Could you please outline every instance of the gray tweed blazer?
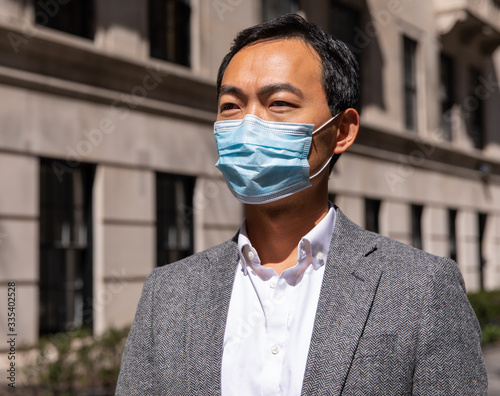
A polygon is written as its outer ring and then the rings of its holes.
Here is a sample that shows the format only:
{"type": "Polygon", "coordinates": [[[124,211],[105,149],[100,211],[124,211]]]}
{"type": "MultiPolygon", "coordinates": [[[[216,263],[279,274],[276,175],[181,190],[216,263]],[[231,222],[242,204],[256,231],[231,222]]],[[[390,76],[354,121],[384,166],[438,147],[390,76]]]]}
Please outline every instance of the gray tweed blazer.
{"type": "MultiPolygon", "coordinates": [[[[318,305],[302,389],[304,395],[487,395],[486,373],[480,346],[480,328],[465,294],[464,282],[455,261],[431,255],[362,229],[350,221],[337,208],[337,221],[331,244],[318,305]]],[[[178,262],[153,270],[146,282],[124,352],[116,395],[218,395],[221,391],[221,364],[225,327],[235,270],[238,261],[237,238],[178,262]]]]}

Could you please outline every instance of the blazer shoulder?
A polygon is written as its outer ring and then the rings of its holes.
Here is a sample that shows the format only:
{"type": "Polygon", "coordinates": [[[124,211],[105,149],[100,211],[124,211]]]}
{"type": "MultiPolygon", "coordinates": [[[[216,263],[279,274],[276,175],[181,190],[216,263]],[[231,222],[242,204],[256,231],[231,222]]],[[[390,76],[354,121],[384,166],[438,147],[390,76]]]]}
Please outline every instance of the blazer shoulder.
{"type": "Polygon", "coordinates": [[[457,263],[450,258],[436,255],[395,240],[381,235],[377,239],[377,244],[385,255],[395,258],[394,263],[402,264],[404,263],[413,267],[434,268],[434,271],[453,271],[458,268],[457,263]]]}
{"type": "Polygon", "coordinates": [[[210,269],[211,263],[229,264],[229,262],[234,255],[235,251],[237,254],[237,240],[236,237],[197,253],[175,262],[153,269],[149,277],[156,279],[174,278],[179,281],[182,278],[189,278],[210,269]]]}
{"type": "Polygon", "coordinates": [[[350,241],[350,243],[344,243],[344,247],[351,246],[351,248],[358,249],[366,257],[370,259],[371,264],[377,262],[384,271],[395,272],[395,273],[402,272],[415,276],[422,275],[441,278],[444,277],[458,282],[463,284],[463,280],[458,267],[457,263],[449,258],[438,256],[393,239],[373,232],[368,231],[349,220],[340,210],[337,210],[337,215],[340,237],[337,239],[342,239],[350,241]]]}
{"type": "Polygon", "coordinates": [[[380,255],[379,258],[382,263],[382,267],[384,271],[390,277],[400,278],[404,277],[421,286],[426,285],[437,292],[446,288],[453,288],[461,293],[466,291],[464,280],[458,265],[455,261],[447,257],[438,256],[384,236],[377,237],[377,244],[380,255]]]}

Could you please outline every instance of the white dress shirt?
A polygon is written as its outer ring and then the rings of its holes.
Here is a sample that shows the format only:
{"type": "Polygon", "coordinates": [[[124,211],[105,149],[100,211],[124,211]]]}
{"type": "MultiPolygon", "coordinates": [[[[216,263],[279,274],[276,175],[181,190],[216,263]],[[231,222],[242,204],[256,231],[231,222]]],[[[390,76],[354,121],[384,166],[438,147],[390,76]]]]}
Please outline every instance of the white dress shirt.
{"type": "Polygon", "coordinates": [[[245,221],[240,230],[238,242],[240,258],[236,271],[225,331],[222,364],[222,396],[266,395],[300,395],[318,301],[330,242],[335,225],[335,210],[331,204],[327,215],[299,242],[297,264],[293,267],[283,271],[279,277],[274,269],[262,266],[257,252],[252,246],[246,234],[245,221]]]}

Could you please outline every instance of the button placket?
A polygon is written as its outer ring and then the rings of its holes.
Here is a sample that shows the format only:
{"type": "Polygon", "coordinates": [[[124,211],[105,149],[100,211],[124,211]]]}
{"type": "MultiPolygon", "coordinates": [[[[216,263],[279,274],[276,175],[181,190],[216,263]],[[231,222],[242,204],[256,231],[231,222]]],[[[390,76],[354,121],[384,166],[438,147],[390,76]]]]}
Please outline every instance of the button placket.
{"type": "Polygon", "coordinates": [[[275,277],[273,277],[270,281],[269,285],[271,289],[275,289],[278,281],[278,279],[275,275],[275,277]]]}

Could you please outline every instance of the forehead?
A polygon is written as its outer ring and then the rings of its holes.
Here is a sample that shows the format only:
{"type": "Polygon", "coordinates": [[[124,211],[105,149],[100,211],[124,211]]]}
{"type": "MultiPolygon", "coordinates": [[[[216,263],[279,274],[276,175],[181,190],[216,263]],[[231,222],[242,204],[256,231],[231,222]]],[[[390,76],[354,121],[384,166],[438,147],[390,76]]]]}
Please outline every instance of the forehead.
{"type": "Polygon", "coordinates": [[[259,41],[246,46],[236,53],[227,66],[222,79],[222,84],[241,85],[262,85],[280,82],[285,82],[302,87],[310,86],[315,89],[322,85],[322,64],[319,55],[309,44],[297,38],[266,41],[259,41]]]}

